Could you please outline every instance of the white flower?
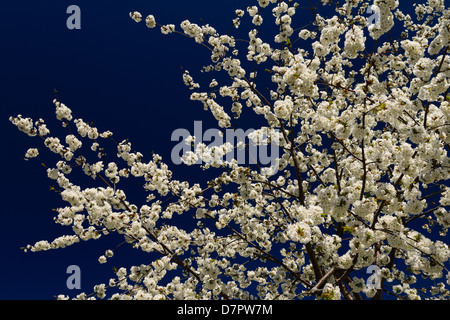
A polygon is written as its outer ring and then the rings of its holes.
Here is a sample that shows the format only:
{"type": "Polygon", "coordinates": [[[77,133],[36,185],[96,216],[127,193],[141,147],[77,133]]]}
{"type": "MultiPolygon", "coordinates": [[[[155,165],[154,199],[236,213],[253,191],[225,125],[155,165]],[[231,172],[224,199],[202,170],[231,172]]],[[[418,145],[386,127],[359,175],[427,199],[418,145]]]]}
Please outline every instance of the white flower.
{"type": "Polygon", "coordinates": [[[191,37],[195,39],[195,41],[200,43],[204,40],[202,40],[203,36],[202,28],[196,24],[192,23],[188,20],[184,20],[180,25],[184,32],[186,34],[191,37]]]}
{"type": "Polygon", "coordinates": [[[74,151],[82,147],[82,142],[75,137],[75,136],[71,134],[67,136],[66,137],[66,143],[68,144],[71,151],[74,151]]]}
{"type": "Polygon", "coordinates": [[[130,12],[129,14],[132,19],[137,22],[140,22],[142,20],[142,16],[139,12],[135,11],[136,12],[130,12]]]}
{"type": "Polygon", "coordinates": [[[94,292],[96,293],[97,297],[101,299],[105,297],[105,293],[106,287],[105,289],[105,284],[102,284],[94,286],[94,292]]]}
{"type": "Polygon", "coordinates": [[[50,137],[45,139],[44,143],[52,152],[57,153],[61,153],[64,149],[64,147],[60,142],[59,138],[54,137],[50,137]]]}
{"type": "Polygon", "coordinates": [[[31,247],[31,251],[35,252],[38,251],[45,251],[50,249],[51,247],[47,240],[42,240],[37,242],[31,247]]]}
{"type": "Polygon", "coordinates": [[[106,138],[110,137],[114,134],[108,130],[109,131],[106,131],[102,133],[99,134],[100,137],[105,138],[106,138]]]}
{"type": "MultiPolygon", "coordinates": [[[[195,89],[200,87],[199,84],[194,82],[192,77],[190,76],[188,71],[186,70],[183,74],[183,80],[186,86],[189,86],[191,90],[195,89]]],[[[191,99],[193,99],[192,97],[191,95],[191,99]]]]}
{"type": "Polygon", "coordinates": [[[301,222],[297,222],[297,223],[290,224],[287,228],[286,233],[289,238],[290,239],[295,242],[307,243],[311,241],[311,231],[310,226],[306,224],[301,222]]]}
{"type": "Polygon", "coordinates": [[[88,138],[93,139],[93,140],[97,139],[99,135],[98,132],[97,128],[95,128],[89,127],[88,130],[87,135],[88,133],[88,138]]]}
{"type": "Polygon", "coordinates": [[[315,41],[312,45],[313,49],[315,54],[320,57],[328,54],[328,48],[323,45],[323,44],[318,41],[315,41]]]}
{"type": "Polygon", "coordinates": [[[100,145],[96,142],[94,142],[91,147],[92,152],[93,151],[97,151],[97,150],[99,146],[100,145]]]}
{"type": "Polygon", "coordinates": [[[154,28],[156,25],[155,19],[153,15],[148,15],[146,18],[146,26],[149,28],[154,28]]]}
{"type": "Polygon", "coordinates": [[[328,300],[340,300],[341,298],[341,294],[340,290],[338,286],[335,286],[329,283],[326,283],[322,291],[321,296],[323,299],[328,300]]]}
{"type": "Polygon", "coordinates": [[[194,153],[192,151],[188,151],[182,156],[181,160],[187,165],[192,165],[196,163],[198,159],[198,156],[194,153]]]}
{"type": "Polygon", "coordinates": [[[44,136],[50,133],[50,131],[46,126],[45,124],[41,123],[39,124],[38,125],[38,131],[40,136],[44,136]]]}
{"type": "Polygon", "coordinates": [[[277,100],[274,105],[274,112],[277,117],[283,119],[288,120],[292,111],[293,104],[292,100],[288,99],[284,100],[277,100]]]}
{"type": "Polygon", "coordinates": [[[54,101],[54,102],[56,106],[56,116],[58,120],[66,119],[70,121],[71,119],[72,121],[72,112],[67,106],[62,103],[61,103],[58,101],[54,101]]]}
{"type": "Polygon", "coordinates": [[[251,6],[247,7],[247,11],[251,17],[255,16],[258,12],[258,7],[256,6],[252,6],[250,7],[251,6]]]}
{"type": "Polygon", "coordinates": [[[167,34],[171,33],[175,31],[175,25],[173,24],[169,24],[167,25],[161,26],[161,30],[162,34],[167,34]]]}
{"type": "Polygon", "coordinates": [[[39,153],[37,148],[29,148],[26,153],[25,156],[27,158],[32,158],[37,157],[39,153]]]}
{"type": "Polygon", "coordinates": [[[265,7],[269,5],[269,0],[258,0],[258,2],[259,6],[264,8],[265,7]]]}
{"type": "Polygon", "coordinates": [[[262,25],[263,21],[263,17],[262,19],[261,15],[255,15],[252,20],[252,23],[257,26],[258,26],[262,25]]]}
{"type": "Polygon", "coordinates": [[[405,51],[405,56],[410,60],[411,64],[415,64],[421,57],[423,57],[425,50],[419,42],[415,41],[408,40],[404,40],[400,42],[402,47],[405,51]]]}
{"type": "Polygon", "coordinates": [[[428,58],[420,58],[416,64],[414,66],[413,72],[415,76],[420,77],[423,81],[428,81],[431,76],[433,72],[434,65],[432,60],[428,58]]]}
{"type": "Polygon", "coordinates": [[[363,51],[365,48],[365,42],[366,38],[363,35],[363,31],[360,27],[354,26],[350,29],[349,29],[345,35],[345,38],[344,49],[347,55],[350,59],[353,59],[357,57],[358,52],[363,51]]]}
{"type": "Polygon", "coordinates": [[[306,29],[302,29],[299,33],[299,37],[304,40],[307,40],[309,38],[313,38],[313,33],[306,29]]]}

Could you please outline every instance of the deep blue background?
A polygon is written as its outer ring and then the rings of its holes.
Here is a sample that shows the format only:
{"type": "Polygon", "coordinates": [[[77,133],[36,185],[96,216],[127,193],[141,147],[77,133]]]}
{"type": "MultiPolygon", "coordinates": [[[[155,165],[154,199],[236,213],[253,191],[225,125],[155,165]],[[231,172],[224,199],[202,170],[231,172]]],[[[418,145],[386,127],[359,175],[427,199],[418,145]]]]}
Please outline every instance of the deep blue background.
{"type": "MultiPolygon", "coordinates": [[[[153,149],[170,163],[170,152],[175,143],[170,140],[173,131],[178,128],[193,130],[194,120],[204,120],[204,130],[215,125],[210,114],[205,112],[199,102],[189,100],[190,91],[183,85],[181,66],[189,70],[197,79],[202,66],[209,63],[209,52],[191,40],[175,35],[162,35],[158,28],[147,29],[144,22],[137,24],[128,16],[130,11],[140,11],[144,17],[153,13],[160,24],[173,23],[179,29],[179,23],[185,19],[201,24],[201,20],[212,25],[222,34],[227,32],[235,15],[234,9],[244,8],[257,2],[237,0],[153,1],[42,1],[3,2],[0,6],[0,125],[3,148],[1,160],[2,192],[0,247],[0,299],[51,299],[59,293],[74,295],[82,291],[89,293],[95,284],[108,281],[113,275],[112,268],[146,262],[145,255],[120,247],[115,257],[103,266],[96,261],[105,249],[113,248],[123,240],[116,237],[105,237],[97,241],[81,242],[69,248],[36,253],[23,253],[19,248],[46,238],[50,241],[63,234],[70,234],[72,230],[53,224],[54,208],[65,205],[56,193],[48,190],[54,183],[48,179],[45,170],[40,164],[48,159],[45,155],[25,162],[21,159],[29,147],[42,147],[42,142],[37,138],[30,138],[16,129],[8,120],[9,116],[18,114],[35,119],[44,118],[52,134],[59,125],[54,116],[53,89],[57,88],[59,99],[73,110],[76,116],[93,123],[100,131],[111,130],[118,141],[129,137],[134,148],[148,157],[153,149]],[[73,264],[81,266],[81,290],[66,290],[67,267],[73,264]],[[81,8],[81,30],[70,30],[66,28],[67,7],[74,4],[81,8]]],[[[172,166],[176,178],[194,180],[199,177],[199,172],[180,166],[172,166]]],[[[309,14],[302,18],[305,25],[312,18],[309,14]]],[[[243,29],[245,37],[249,29],[243,29]]],[[[55,164],[48,160],[49,167],[55,164]]]]}

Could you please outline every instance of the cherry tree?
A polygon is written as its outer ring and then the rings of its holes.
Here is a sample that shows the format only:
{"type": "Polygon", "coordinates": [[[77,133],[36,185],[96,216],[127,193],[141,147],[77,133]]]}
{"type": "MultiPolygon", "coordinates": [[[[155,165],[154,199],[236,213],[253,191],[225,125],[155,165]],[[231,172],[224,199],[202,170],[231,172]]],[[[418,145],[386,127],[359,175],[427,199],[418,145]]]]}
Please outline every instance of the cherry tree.
{"type": "MultiPolygon", "coordinates": [[[[173,24],[160,24],[154,16],[131,11],[130,18],[162,32],[190,38],[211,54],[211,59],[202,69],[203,76],[212,75],[208,86],[200,85],[189,70],[183,71],[183,81],[193,91],[189,99],[199,101],[214,117],[220,130],[233,129],[245,113],[264,123],[252,136],[252,143],[259,146],[276,145],[279,154],[268,166],[242,163],[224,156],[238,148],[248,148],[248,144],[208,146],[193,135],[186,138],[186,146],[193,147],[181,157],[186,166],[202,161],[201,169],[219,173],[208,182],[176,180],[169,168],[171,164],[156,153],[146,155],[133,149],[130,140],[116,141],[111,131],[103,132],[79,117],[55,95],[56,117],[67,130],[65,137],[52,136],[44,120],[35,120],[19,115],[9,119],[20,130],[43,141],[43,148],[29,148],[24,157],[33,159],[46,148],[60,157],[54,166],[47,168],[48,177],[57,183],[60,195],[67,205],[56,210],[55,223],[71,227],[72,233],[50,241],[42,240],[24,249],[32,252],[67,247],[81,241],[94,240],[112,233],[122,234],[129,245],[154,257],[150,263],[116,269],[109,282],[96,285],[91,292],[79,294],[74,298],[151,299],[380,299],[384,298],[403,299],[448,298],[450,279],[448,263],[450,251],[445,239],[450,223],[449,151],[450,135],[450,98],[449,91],[450,59],[447,54],[450,38],[450,13],[442,0],[432,0],[415,6],[413,17],[400,11],[398,0],[375,0],[372,5],[362,0],[323,1],[315,7],[308,1],[258,0],[251,6],[237,10],[229,33],[221,34],[209,24],[199,25],[186,20],[177,27],[173,24]],[[147,195],[141,203],[131,203],[122,184],[125,179],[139,179],[147,195]],[[70,176],[80,171],[94,180],[95,188],[76,185],[70,176]],[[392,35],[393,25],[402,26],[402,34],[392,35]],[[275,26],[276,36],[268,36],[266,30],[275,26]],[[307,25],[301,17],[306,14],[314,19],[307,25]],[[192,224],[180,224],[177,215],[192,224]],[[242,33],[242,25],[251,25],[250,29],[242,33]]],[[[114,255],[114,248],[108,248],[98,261],[103,264],[114,255]]]]}

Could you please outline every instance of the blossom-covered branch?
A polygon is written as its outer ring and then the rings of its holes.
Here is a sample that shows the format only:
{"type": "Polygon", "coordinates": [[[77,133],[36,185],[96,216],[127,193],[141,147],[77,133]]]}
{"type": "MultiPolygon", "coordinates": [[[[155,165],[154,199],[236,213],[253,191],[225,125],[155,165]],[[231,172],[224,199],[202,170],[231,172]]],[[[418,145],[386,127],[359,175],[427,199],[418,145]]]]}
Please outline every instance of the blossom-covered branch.
{"type": "MultiPolygon", "coordinates": [[[[448,155],[450,139],[450,58],[447,53],[450,42],[450,13],[441,0],[415,5],[415,18],[403,13],[395,0],[375,0],[371,9],[377,12],[375,25],[367,17],[367,1],[324,1],[315,8],[310,1],[306,8],[291,1],[259,0],[252,6],[237,10],[228,33],[221,36],[211,25],[198,25],[187,20],[180,23],[181,31],[173,24],[159,24],[151,13],[144,19],[140,12],[131,12],[130,17],[137,22],[145,21],[147,28],[159,27],[162,33],[186,36],[208,50],[211,60],[201,70],[203,75],[214,74],[207,89],[196,82],[194,74],[184,69],[182,80],[192,92],[189,99],[199,101],[221,130],[236,129],[244,111],[265,123],[249,135],[256,146],[275,144],[279,153],[267,167],[261,163],[242,163],[224,156],[236,148],[245,148],[249,154],[250,144],[207,146],[191,136],[185,141],[194,148],[181,157],[186,166],[202,162],[202,170],[219,169],[221,173],[209,181],[180,181],[173,178],[169,162],[154,152],[149,161],[144,154],[133,150],[130,141],[115,142],[110,131],[102,132],[78,117],[63,103],[55,99],[56,117],[68,131],[63,139],[52,136],[43,119],[36,121],[19,115],[9,119],[20,130],[43,141],[43,148],[29,148],[24,157],[30,159],[40,155],[45,148],[62,157],[55,165],[47,168],[48,177],[57,182],[61,198],[69,205],[56,209],[55,222],[72,228],[73,233],[48,242],[44,240],[25,247],[28,252],[60,248],[113,233],[120,233],[132,247],[158,257],[139,266],[118,269],[108,285],[100,284],[93,289],[97,297],[104,298],[107,290],[118,289],[108,297],[115,299],[271,299],[380,299],[387,295],[400,299],[448,298],[450,281],[449,266],[450,248],[445,239],[450,223],[450,163],[448,155]],[[121,188],[123,179],[140,179],[147,196],[141,203],[132,203],[121,188]],[[98,183],[97,188],[76,185],[69,177],[78,169],[98,183]],[[239,41],[233,35],[246,17],[253,26],[239,41]],[[362,276],[370,266],[377,266],[377,285],[373,285],[362,276]],[[276,28],[277,34],[269,40],[262,30],[267,26],[276,28]],[[193,224],[177,225],[174,213],[193,224]],[[306,25],[299,16],[304,13],[311,17],[313,23],[306,25]],[[392,26],[402,24],[402,32],[396,35],[392,26]],[[433,280],[425,285],[418,278],[433,280]]],[[[98,259],[102,264],[113,257],[110,248],[98,259]]],[[[95,296],[80,294],[75,298],[84,299],[95,296]]]]}

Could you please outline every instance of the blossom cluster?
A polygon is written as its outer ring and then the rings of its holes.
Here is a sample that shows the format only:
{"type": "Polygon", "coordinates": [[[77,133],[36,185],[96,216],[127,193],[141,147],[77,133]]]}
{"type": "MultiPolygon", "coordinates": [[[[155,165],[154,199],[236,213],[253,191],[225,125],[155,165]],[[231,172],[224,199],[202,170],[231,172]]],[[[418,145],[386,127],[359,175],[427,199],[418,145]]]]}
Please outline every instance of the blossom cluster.
{"type": "MultiPolygon", "coordinates": [[[[162,34],[177,33],[192,39],[211,52],[211,63],[203,67],[202,72],[225,72],[225,77],[214,77],[204,90],[189,71],[183,72],[183,81],[192,92],[189,99],[200,101],[221,128],[227,128],[246,111],[268,122],[250,136],[258,144],[263,144],[262,133],[269,133],[280,149],[280,157],[265,171],[221,158],[236,146],[229,143],[210,148],[201,143],[182,157],[185,164],[194,164],[199,158],[209,163],[202,168],[223,168],[222,172],[206,184],[175,180],[166,162],[156,153],[147,161],[142,153],[134,151],[130,141],[115,142],[110,131],[103,132],[74,116],[69,108],[55,98],[56,116],[64,127],[76,127],[63,139],[52,137],[43,120],[34,121],[19,115],[10,119],[23,133],[43,139],[45,147],[62,157],[46,174],[58,183],[61,197],[69,205],[56,210],[55,222],[72,228],[74,234],[28,246],[26,250],[37,251],[64,247],[85,240],[96,239],[113,232],[120,233],[133,248],[160,256],[149,263],[117,270],[109,282],[96,285],[93,295],[79,294],[76,299],[105,298],[110,287],[119,289],[109,297],[116,299],[293,299],[315,296],[319,300],[381,298],[386,294],[399,299],[448,298],[450,246],[445,241],[450,222],[450,161],[448,155],[450,140],[450,59],[447,54],[450,37],[449,12],[439,0],[416,6],[417,20],[426,19],[426,23],[414,22],[398,9],[399,3],[394,0],[374,1],[379,10],[380,23],[369,26],[364,13],[368,4],[361,0],[345,1],[344,6],[336,6],[336,15],[330,18],[315,13],[313,25],[304,27],[298,12],[305,9],[290,1],[259,0],[252,6],[236,10],[232,25],[237,29],[247,13],[252,26],[247,39],[240,41],[230,34],[221,35],[209,25],[201,26],[184,19],[179,32],[173,24],[159,25],[152,14],[145,18],[146,27],[161,26],[162,34]],[[147,196],[144,203],[132,203],[119,186],[127,178],[140,179],[147,196]],[[86,188],[73,184],[69,177],[77,166],[100,185],[86,188]],[[370,265],[380,268],[380,288],[369,285],[361,275],[370,265]],[[270,20],[263,13],[270,8],[277,32],[270,43],[259,30],[270,20]],[[394,23],[402,23],[406,30],[398,40],[390,35],[394,23]],[[197,222],[191,229],[176,224],[175,214],[197,222]],[[106,143],[113,143],[118,160],[105,157],[106,143]],[[272,87],[264,90],[258,81],[260,74],[268,75],[272,87]],[[86,146],[99,155],[95,161],[88,160],[86,146]],[[432,280],[430,287],[421,287],[418,277],[432,280]]],[[[102,264],[115,256],[109,248],[98,260],[102,264]]],[[[37,148],[30,148],[25,156],[28,160],[41,154],[37,148]]],[[[130,16],[136,23],[145,20],[139,12],[131,12],[130,16]]],[[[193,143],[196,137],[189,137],[186,143],[193,143]]]]}

